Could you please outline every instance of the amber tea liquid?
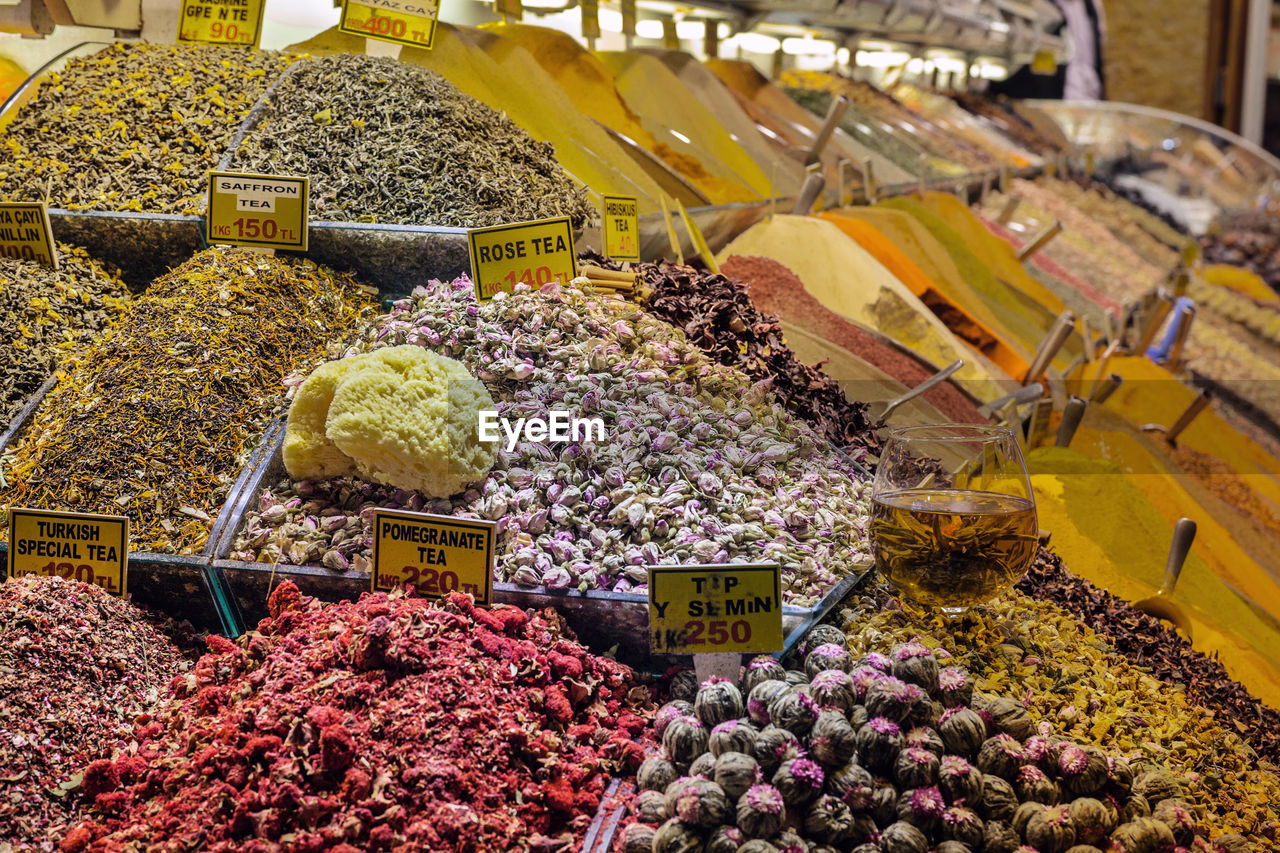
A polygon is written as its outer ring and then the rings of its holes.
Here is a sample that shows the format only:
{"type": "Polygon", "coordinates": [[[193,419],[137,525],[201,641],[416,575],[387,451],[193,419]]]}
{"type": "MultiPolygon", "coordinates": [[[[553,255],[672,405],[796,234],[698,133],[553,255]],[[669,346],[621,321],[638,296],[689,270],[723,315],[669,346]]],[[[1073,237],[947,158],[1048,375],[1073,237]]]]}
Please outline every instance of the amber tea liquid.
{"type": "Polygon", "coordinates": [[[871,535],[877,568],[910,600],[950,610],[961,609],[987,601],[1019,580],[1029,567],[1037,547],[1037,523],[1033,502],[1024,498],[979,491],[923,489],[885,493],[872,500],[871,535]]]}

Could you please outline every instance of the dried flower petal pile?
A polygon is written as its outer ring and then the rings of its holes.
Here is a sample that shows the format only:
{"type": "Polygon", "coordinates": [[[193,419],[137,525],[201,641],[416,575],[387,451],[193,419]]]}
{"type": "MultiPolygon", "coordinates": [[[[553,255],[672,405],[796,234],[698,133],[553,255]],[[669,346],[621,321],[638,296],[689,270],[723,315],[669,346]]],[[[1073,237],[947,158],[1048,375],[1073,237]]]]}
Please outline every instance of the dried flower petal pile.
{"type": "Polygon", "coordinates": [[[0,259],[0,341],[4,341],[0,377],[0,423],[8,424],[26,399],[52,374],[59,361],[67,354],[90,343],[118,317],[129,298],[129,293],[116,274],[93,259],[81,248],[58,245],[60,267],[56,271],[35,261],[0,259]]]}
{"type": "Polygon", "coordinates": [[[232,168],[256,173],[309,175],[311,182],[311,213],[315,219],[328,220],[475,227],[566,215],[579,228],[597,217],[585,194],[559,166],[551,144],[535,140],[500,113],[464,93],[434,72],[388,59],[345,54],[303,61],[286,76],[264,105],[265,114],[232,157],[232,168]]]}
{"type": "Polygon", "coordinates": [[[334,275],[310,262],[268,257],[241,249],[216,248],[204,251],[151,285],[99,341],[64,366],[59,383],[46,397],[18,443],[5,458],[6,485],[0,492],[0,505],[129,515],[132,549],[193,554],[204,545],[225,494],[255,436],[284,402],[281,380],[294,371],[307,369],[335,353],[328,348],[332,334],[351,335],[369,301],[349,277],[334,275]]]}
{"type": "Polygon", "coordinates": [[[1034,717],[1051,722],[1066,735],[1124,757],[1134,766],[1146,761],[1162,765],[1184,779],[1183,794],[1219,832],[1242,834],[1261,847],[1274,847],[1280,824],[1273,793],[1280,788],[1275,765],[1259,761],[1258,754],[1233,726],[1219,721],[1215,712],[1192,700],[1185,691],[1157,678],[1146,667],[1119,654],[1093,628],[1054,605],[1011,593],[956,622],[906,609],[881,591],[875,591],[843,612],[851,653],[885,652],[893,643],[914,641],[953,652],[955,664],[971,671],[977,689],[1018,701],[1034,717]]]}
{"type": "Polygon", "coordinates": [[[0,848],[53,850],[56,837],[76,815],[76,799],[84,767],[91,761],[110,755],[113,749],[132,746],[135,721],[145,723],[165,694],[169,681],[188,666],[178,651],[138,609],[92,585],[50,577],[27,577],[0,583],[0,848]]]}
{"type": "Polygon", "coordinates": [[[374,324],[357,351],[413,343],[459,360],[487,385],[502,419],[544,415],[552,407],[603,420],[606,440],[560,444],[524,441],[499,452],[494,471],[481,485],[453,499],[437,500],[348,479],[272,483],[236,538],[232,558],[367,570],[375,505],[499,520],[498,580],[557,589],[644,591],[650,565],[657,563],[721,563],[739,559],[777,559],[784,568],[784,599],[810,604],[852,567],[867,564],[863,535],[869,495],[860,475],[809,426],[787,413],[765,387],[746,388],[740,373],[712,363],[678,331],[637,307],[570,286],[519,291],[476,306],[473,285],[466,278],[420,290],[374,324]]]}
{"type": "Polygon", "coordinates": [[[292,60],[288,56],[227,46],[180,47],[133,42],[115,44],[87,57],[72,60],[64,71],[52,73],[6,128],[0,151],[0,197],[17,200],[48,200],[53,207],[192,213],[202,207],[208,170],[215,167],[239,126],[270,83],[292,60]]]}
{"type": "Polygon", "coordinates": [[[92,818],[75,827],[62,843],[63,851],[128,851],[161,839],[173,847],[243,851],[267,850],[575,850],[611,776],[635,769],[642,753],[632,738],[646,726],[650,692],[636,686],[630,669],[590,653],[565,636],[554,613],[529,615],[515,608],[476,609],[468,596],[455,594],[440,606],[395,594],[365,595],[356,603],[320,604],[286,581],[270,595],[270,617],[235,644],[221,640],[174,689],[175,704],[138,729],[139,751],[90,764],[82,786],[93,804],[92,818]]]}

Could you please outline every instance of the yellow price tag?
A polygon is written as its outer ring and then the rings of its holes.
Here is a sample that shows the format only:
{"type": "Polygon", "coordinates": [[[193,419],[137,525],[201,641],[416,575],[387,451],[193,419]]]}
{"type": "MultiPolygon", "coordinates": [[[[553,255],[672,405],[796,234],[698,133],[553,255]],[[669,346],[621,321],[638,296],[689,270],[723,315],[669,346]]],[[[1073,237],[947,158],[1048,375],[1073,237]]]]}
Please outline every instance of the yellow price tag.
{"type": "Polygon", "coordinates": [[[374,514],[372,588],[375,592],[388,591],[398,586],[412,586],[416,595],[440,599],[455,591],[469,593],[478,604],[488,605],[491,599],[493,566],[497,523],[493,522],[395,510],[375,509],[374,514]]]}
{"type": "Polygon", "coordinates": [[[254,47],[258,42],[266,0],[182,0],[177,42],[241,45],[254,47]]]}
{"type": "Polygon", "coordinates": [[[309,182],[307,178],[222,172],[211,172],[206,217],[206,238],[207,242],[261,248],[306,251],[308,243],[308,227],[309,182]]]}
{"type": "Polygon", "coordinates": [[[556,217],[542,220],[483,228],[471,229],[468,233],[471,267],[478,300],[488,300],[500,292],[512,292],[517,284],[524,282],[535,288],[557,280],[564,285],[577,276],[572,224],[568,217],[556,217]]]}
{"type": "Polygon", "coordinates": [[[1052,75],[1056,73],[1057,69],[1057,62],[1055,56],[1052,51],[1038,51],[1034,56],[1031,65],[1031,71],[1036,74],[1041,75],[1052,75]]]}
{"type": "Polygon", "coordinates": [[[16,260],[32,260],[56,269],[59,265],[46,203],[1,202],[0,207],[0,255],[16,260]]]}
{"type": "Polygon", "coordinates": [[[434,0],[344,0],[338,28],[340,32],[425,49],[432,48],[439,10],[439,3],[434,0]]]}
{"type": "Polygon", "coordinates": [[[1185,243],[1181,252],[1182,262],[1184,266],[1189,268],[1195,266],[1202,256],[1201,249],[1198,243],[1193,239],[1185,243]]]}
{"type": "Polygon", "coordinates": [[[599,21],[599,0],[581,0],[580,6],[581,10],[581,34],[584,39],[594,39],[601,37],[601,29],[599,21]]]}
{"type": "Polygon", "coordinates": [[[640,262],[638,239],[638,200],[634,197],[604,195],[602,199],[602,224],[604,248],[604,254],[615,261],[632,262],[640,262]]]}
{"type": "Polygon", "coordinates": [[[650,644],[652,653],[677,654],[719,652],[768,652],[781,650],[783,646],[780,570],[778,564],[722,564],[694,566],[651,566],[649,577],[650,644]]]}
{"type": "Polygon", "coordinates": [[[637,8],[636,0],[621,0],[622,32],[623,35],[633,37],[636,35],[637,8]]]}
{"type": "Polygon", "coordinates": [[[81,513],[69,513],[34,509],[10,508],[9,515],[8,575],[12,578],[26,575],[57,576],[97,585],[113,595],[123,597],[127,590],[128,517],[81,513]]]}

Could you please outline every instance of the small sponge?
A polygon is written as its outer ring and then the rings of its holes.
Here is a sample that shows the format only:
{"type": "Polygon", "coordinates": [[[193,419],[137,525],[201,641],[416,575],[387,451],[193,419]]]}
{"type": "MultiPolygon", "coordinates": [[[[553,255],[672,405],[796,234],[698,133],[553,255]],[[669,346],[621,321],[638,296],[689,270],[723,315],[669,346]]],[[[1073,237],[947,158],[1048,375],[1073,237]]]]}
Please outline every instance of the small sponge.
{"type": "Polygon", "coordinates": [[[330,405],[338,384],[370,356],[357,355],[324,364],[314,370],[298,389],[289,410],[283,447],[283,460],[287,471],[293,479],[323,480],[356,473],[355,462],[326,437],[326,423],[330,405]]]}
{"type": "Polygon", "coordinates": [[[460,363],[415,345],[402,345],[335,362],[318,369],[302,386],[289,414],[289,431],[294,433],[294,452],[290,455],[287,433],[285,464],[292,477],[313,476],[304,472],[334,470],[326,477],[352,473],[374,482],[419,491],[433,497],[447,497],[484,478],[493,465],[497,443],[478,440],[478,411],[495,407],[485,387],[460,363]],[[327,395],[322,436],[316,430],[318,412],[327,395]],[[315,388],[304,398],[302,393],[316,379],[315,388]],[[302,402],[305,408],[298,413],[295,431],[295,411],[302,402]]]}

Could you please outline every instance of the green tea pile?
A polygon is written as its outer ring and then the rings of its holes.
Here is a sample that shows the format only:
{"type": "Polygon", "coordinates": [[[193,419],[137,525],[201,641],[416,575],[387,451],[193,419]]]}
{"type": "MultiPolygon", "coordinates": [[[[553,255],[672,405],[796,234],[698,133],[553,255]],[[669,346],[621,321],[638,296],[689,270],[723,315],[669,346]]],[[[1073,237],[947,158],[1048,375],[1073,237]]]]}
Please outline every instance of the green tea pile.
{"type": "Polygon", "coordinates": [[[1205,849],[1212,829],[1187,797],[1188,783],[1152,761],[1107,754],[1088,738],[1063,737],[1061,721],[1035,721],[1022,700],[975,690],[975,678],[944,649],[912,640],[850,638],[828,624],[806,638],[802,668],[790,672],[769,655],[755,658],[743,669],[738,683],[713,678],[696,687],[680,676],[672,682],[674,699],[656,713],[653,727],[663,747],[637,771],[635,812],[640,821],[624,829],[624,853],[704,850],[713,853],[832,850],[862,853],[1009,853],[1029,849],[1045,853],[1094,853],[1104,849],[1127,853],[1150,853],[1175,845],[1205,849]]]}
{"type": "Polygon", "coordinates": [[[1016,701],[1028,714],[1051,723],[1065,735],[1123,757],[1135,769],[1149,764],[1163,767],[1180,777],[1179,797],[1192,804],[1192,811],[1227,836],[1216,840],[1240,842],[1233,850],[1275,849],[1280,823],[1274,794],[1280,787],[1275,765],[1262,761],[1229,720],[1189,698],[1185,687],[1158,679],[1146,667],[1114,651],[1110,641],[1060,607],[1013,592],[952,622],[904,606],[877,590],[842,612],[852,655],[885,651],[898,642],[915,642],[931,649],[945,648],[956,655],[950,662],[970,670],[977,690],[1016,701]]]}
{"type": "Polygon", "coordinates": [[[474,227],[566,215],[580,228],[597,216],[584,191],[575,185],[555,159],[553,145],[535,140],[503,114],[465,94],[435,72],[389,59],[345,54],[304,61],[286,77],[268,99],[263,116],[233,157],[232,169],[257,173],[310,175],[311,181],[311,216],[321,220],[474,227]]]}
{"type": "Polygon", "coordinates": [[[257,435],[284,402],[283,378],[297,371],[309,369],[341,349],[334,335],[356,335],[368,298],[353,281],[305,261],[270,257],[239,248],[209,248],[151,285],[101,339],[63,367],[59,384],[44,400],[18,444],[4,460],[5,486],[0,492],[0,507],[16,506],[129,515],[132,549],[191,554],[203,547],[225,492],[257,435]]]}
{"type": "Polygon", "coordinates": [[[60,268],[56,271],[35,261],[0,259],[0,387],[0,432],[6,427],[29,396],[53,373],[62,357],[94,340],[117,318],[129,300],[129,293],[114,271],[107,268],[76,247],[58,245],[60,268]]]}
{"type": "Polygon", "coordinates": [[[291,60],[288,56],[230,46],[181,47],[138,43],[117,43],[88,57],[72,60],[63,72],[53,72],[5,130],[0,152],[0,198],[22,201],[47,200],[52,206],[73,209],[124,210],[170,213],[195,213],[203,204],[208,169],[214,168],[250,109],[291,60]]]}
{"type": "Polygon", "coordinates": [[[86,764],[135,745],[134,725],[156,710],[168,692],[169,681],[190,666],[170,641],[138,608],[92,585],[50,577],[27,576],[0,585],[0,849],[54,851],[56,839],[77,814],[78,794],[86,764]]]}

